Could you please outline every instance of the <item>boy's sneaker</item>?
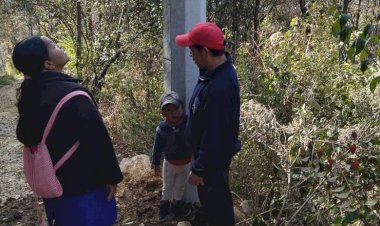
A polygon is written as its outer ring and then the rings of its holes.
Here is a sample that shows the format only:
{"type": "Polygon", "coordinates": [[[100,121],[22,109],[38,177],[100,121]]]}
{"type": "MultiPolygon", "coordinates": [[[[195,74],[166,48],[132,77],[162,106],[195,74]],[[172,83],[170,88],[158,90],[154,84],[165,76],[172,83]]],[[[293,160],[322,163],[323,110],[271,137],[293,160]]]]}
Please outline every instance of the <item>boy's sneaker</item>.
{"type": "Polygon", "coordinates": [[[170,206],[170,202],[166,200],[161,200],[159,204],[159,223],[162,223],[168,220],[169,220],[173,219],[174,215],[171,211],[170,206]]]}
{"type": "Polygon", "coordinates": [[[173,212],[174,213],[176,217],[183,218],[181,217],[185,218],[190,216],[192,212],[192,207],[191,203],[186,203],[181,201],[174,204],[172,204],[172,208],[173,212]]]}

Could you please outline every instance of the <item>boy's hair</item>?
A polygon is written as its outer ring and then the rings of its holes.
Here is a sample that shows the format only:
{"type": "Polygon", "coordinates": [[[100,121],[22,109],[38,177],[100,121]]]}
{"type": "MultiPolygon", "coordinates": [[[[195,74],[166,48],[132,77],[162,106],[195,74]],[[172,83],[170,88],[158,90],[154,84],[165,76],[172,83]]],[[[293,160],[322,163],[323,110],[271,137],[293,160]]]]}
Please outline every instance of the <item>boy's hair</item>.
{"type": "Polygon", "coordinates": [[[170,92],[165,92],[165,93],[161,95],[160,100],[160,108],[162,109],[165,105],[169,104],[173,104],[179,107],[179,106],[184,107],[183,101],[179,94],[177,92],[173,91],[168,91],[170,92]]]}
{"type": "Polygon", "coordinates": [[[47,46],[43,40],[40,36],[32,36],[23,40],[16,44],[13,51],[12,58],[15,68],[21,72],[26,75],[31,76],[37,75],[43,71],[44,65],[45,60],[49,60],[49,55],[47,46]]]}

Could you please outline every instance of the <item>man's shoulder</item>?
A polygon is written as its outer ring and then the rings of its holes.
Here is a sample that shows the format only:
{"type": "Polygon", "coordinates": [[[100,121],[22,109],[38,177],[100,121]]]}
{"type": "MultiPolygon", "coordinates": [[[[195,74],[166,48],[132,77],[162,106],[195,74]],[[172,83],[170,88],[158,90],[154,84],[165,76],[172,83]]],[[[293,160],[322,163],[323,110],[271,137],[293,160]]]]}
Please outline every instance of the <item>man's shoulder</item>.
{"type": "Polygon", "coordinates": [[[230,89],[238,83],[237,80],[237,76],[235,71],[232,67],[232,69],[227,68],[225,69],[219,71],[219,72],[211,82],[210,84],[210,88],[215,92],[223,92],[230,89]]]}
{"type": "MultiPolygon", "coordinates": [[[[237,75],[236,70],[232,62],[230,62],[226,64],[225,63],[224,67],[220,68],[222,69],[218,71],[220,73],[218,74],[223,76],[219,76],[220,79],[237,79],[237,75]]],[[[218,76],[216,76],[217,79],[218,76]]]]}

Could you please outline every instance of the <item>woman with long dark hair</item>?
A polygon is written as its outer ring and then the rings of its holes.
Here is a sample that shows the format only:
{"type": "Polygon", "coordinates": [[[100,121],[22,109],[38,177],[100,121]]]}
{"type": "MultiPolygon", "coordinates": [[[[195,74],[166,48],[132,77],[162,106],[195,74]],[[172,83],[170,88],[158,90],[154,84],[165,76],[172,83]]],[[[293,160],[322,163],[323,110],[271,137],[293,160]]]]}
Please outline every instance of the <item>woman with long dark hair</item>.
{"type": "MultiPolygon", "coordinates": [[[[117,184],[121,181],[123,177],[118,164],[110,137],[93,99],[82,95],[74,97],[66,102],[61,109],[46,140],[47,145],[53,165],[78,141],[80,145],[71,157],[56,171],[56,175],[63,189],[63,195],[56,198],[44,198],[44,205],[49,225],[72,226],[110,226],[115,222],[117,214],[114,195],[116,191],[117,184]]],[[[83,86],[79,84],[79,80],[63,73],[63,69],[69,59],[65,52],[49,38],[42,36],[32,36],[23,40],[16,45],[12,55],[14,66],[25,75],[25,79],[21,85],[18,103],[19,117],[17,128],[17,139],[26,146],[32,146],[41,142],[42,134],[53,111],[59,101],[70,92],[78,90],[84,91],[91,95],[83,86]]]]}

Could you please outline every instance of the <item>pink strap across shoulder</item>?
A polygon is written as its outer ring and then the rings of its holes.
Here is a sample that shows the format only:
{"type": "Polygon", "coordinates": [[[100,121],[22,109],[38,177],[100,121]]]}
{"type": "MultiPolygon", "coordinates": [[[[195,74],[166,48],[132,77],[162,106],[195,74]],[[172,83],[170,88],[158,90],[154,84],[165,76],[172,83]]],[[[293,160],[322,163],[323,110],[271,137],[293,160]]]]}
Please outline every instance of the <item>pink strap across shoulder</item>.
{"type": "Polygon", "coordinates": [[[75,142],[73,146],[68,150],[54,166],[54,169],[57,171],[61,166],[76,150],[79,146],[80,144],[78,140],[77,142],[75,142]]]}
{"type": "MultiPolygon", "coordinates": [[[[84,91],[78,90],[69,93],[61,99],[55,108],[50,118],[44,131],[44,133],[41,142],[43,144],[45,144],[47,136],[49,134],[57,115],[64,104],[70,99],[75,96],[82,95],[87,96],[92,102],[92,99],[89,94],[84,91]]],[[[80,144],[78,140],[63,156],[54,166],[54,169],[57,170],[76,150],[79,146],[80,144]]]]}
{"type": "Polygon", "coordinates": [[[50,118],[44,131],[43,136],[41,142],[43,144],[45,144],[46,140],[47,137],[50,132],[50,131],[57,116],[57,115],[64,104],[70,99],[75,96],[82,95],[89,97],[92,101],[92,99],[87,92],[84,91],[79,90],[71,92],[62,98],[57,105],[54,110],[50,118]]]}

